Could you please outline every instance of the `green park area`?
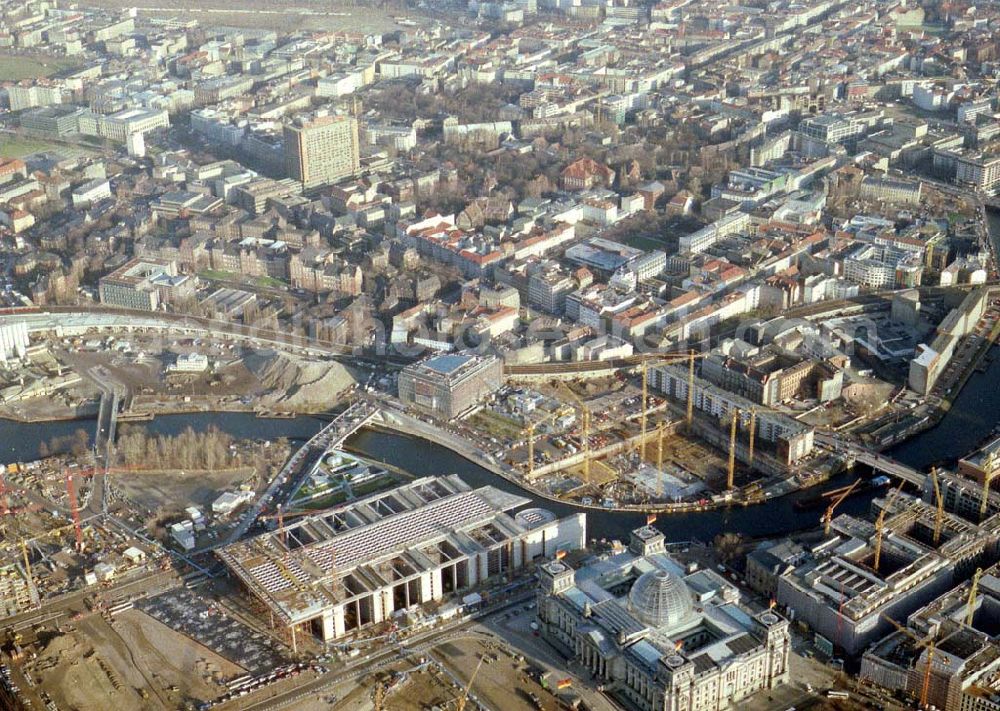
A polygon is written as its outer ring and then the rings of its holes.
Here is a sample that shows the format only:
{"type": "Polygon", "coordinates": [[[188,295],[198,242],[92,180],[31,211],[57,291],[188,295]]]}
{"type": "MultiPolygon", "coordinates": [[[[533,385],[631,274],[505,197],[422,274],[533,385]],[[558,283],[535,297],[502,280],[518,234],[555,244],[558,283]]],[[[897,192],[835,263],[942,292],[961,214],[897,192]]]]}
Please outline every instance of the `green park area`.
{"type": "Polygon", "coordinates": [[[58,57],[7,55],[0,54],[0,78],[9,81],[17,81],[34,78],[47,77],[78,65],[74,58],[58,57]]]}
{"type": "Polygon", "coordinates": [[[16,136],[0,135],[0,157],[5,158],[20,158],[35,153],[52,149],[56,147],[52,144],[42,140],[38,140],[16,136]]]}

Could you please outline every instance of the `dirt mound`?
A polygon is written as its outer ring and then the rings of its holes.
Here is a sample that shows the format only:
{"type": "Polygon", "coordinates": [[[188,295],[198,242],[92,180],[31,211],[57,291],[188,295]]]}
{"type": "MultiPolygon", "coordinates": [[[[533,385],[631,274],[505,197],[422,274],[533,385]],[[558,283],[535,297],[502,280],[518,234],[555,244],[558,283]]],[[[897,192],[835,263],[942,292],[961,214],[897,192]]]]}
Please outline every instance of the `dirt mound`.
{"type": "Polygon", "coordinates": [[[93,654],[92,646],[82,644],[75,635],[57,635],[50,639],[38,655],[38,665],[40,669],[54,668],[62,663],[67,663],[71,664],[83,656],[93,654]]]}
{"type": "Polygon", "coordinates": [[[262,398],[265,406],[288,410],[311,410],[322,409],[334,401],[337,395],[358,381],[358,376],[349,368],[336,362],[295,357],[273,351],[255,351],[245,357],[243,362],[248,371],[256,377],[267,392],[262,398]]]}
{"type": "Polygon", "coordinates": [[[879,382],[857,382],[844,387],[842,394],[846,402],[857,410],[863,413],[869,413],[877,410],[885,405],[894,388],[891,384],[879,382]]]}

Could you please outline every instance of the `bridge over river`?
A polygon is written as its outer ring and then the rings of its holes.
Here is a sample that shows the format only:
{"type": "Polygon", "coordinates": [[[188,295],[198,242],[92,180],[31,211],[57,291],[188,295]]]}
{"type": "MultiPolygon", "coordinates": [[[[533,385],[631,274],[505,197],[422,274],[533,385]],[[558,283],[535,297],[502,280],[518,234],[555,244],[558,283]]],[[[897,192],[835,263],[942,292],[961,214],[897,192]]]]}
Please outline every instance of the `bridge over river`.
{"type": "Polygon", "coordinates": [[[870,466],[873,470],[897,479],[903,480],[916,486],[922,488],[926,478],[926,474],[883,454],[865,448],[853,443],[847,442],[829,434],[817,432],[815,436],[816,442],[823,445],[860,463],[870,466]]]}

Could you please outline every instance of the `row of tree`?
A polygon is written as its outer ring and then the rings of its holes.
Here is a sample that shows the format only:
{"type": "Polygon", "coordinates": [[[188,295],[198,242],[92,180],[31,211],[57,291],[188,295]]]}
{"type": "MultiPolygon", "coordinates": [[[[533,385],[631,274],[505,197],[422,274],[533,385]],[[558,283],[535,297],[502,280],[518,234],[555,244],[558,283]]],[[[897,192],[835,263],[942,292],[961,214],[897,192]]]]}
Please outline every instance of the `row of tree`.
{"type": "Polygon", "coordinates": [[[242,465],[240,454],[232,449],[233,438],[212,425],[207,431],[197,432],[190,427],[175,436],[150,434],[145,428],[124,426],[120,430],[115,449],[123,467],[138,469],[175,469],[210,470],[232,468],[242,465]]]}
{"type": "Polygon", "coordinates": [[[42,441],[38,448],[40,458],[44,458],[66,454],[71,454],[75,457],[81,457],[87,452],[89,445],[89,435],[84,429],[77,429],[73,434],[64,436],[53,436],[48,442],[42,441]]]}

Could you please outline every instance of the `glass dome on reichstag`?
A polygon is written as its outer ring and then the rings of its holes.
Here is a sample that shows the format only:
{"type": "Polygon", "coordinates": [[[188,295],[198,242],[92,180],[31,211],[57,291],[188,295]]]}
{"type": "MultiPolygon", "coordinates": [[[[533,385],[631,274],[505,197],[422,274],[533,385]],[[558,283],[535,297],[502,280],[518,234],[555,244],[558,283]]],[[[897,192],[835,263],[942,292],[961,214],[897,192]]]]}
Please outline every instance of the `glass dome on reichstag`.
{"type": "Polygon", "coordinates": [[[687,620],[693,611],[693,603],[690,591],[682,579],[665,570],[653,570],[642,574],[634,583],[628,594],[628,608],[641,622],[652,628],[671,628],[687,620]]]}

